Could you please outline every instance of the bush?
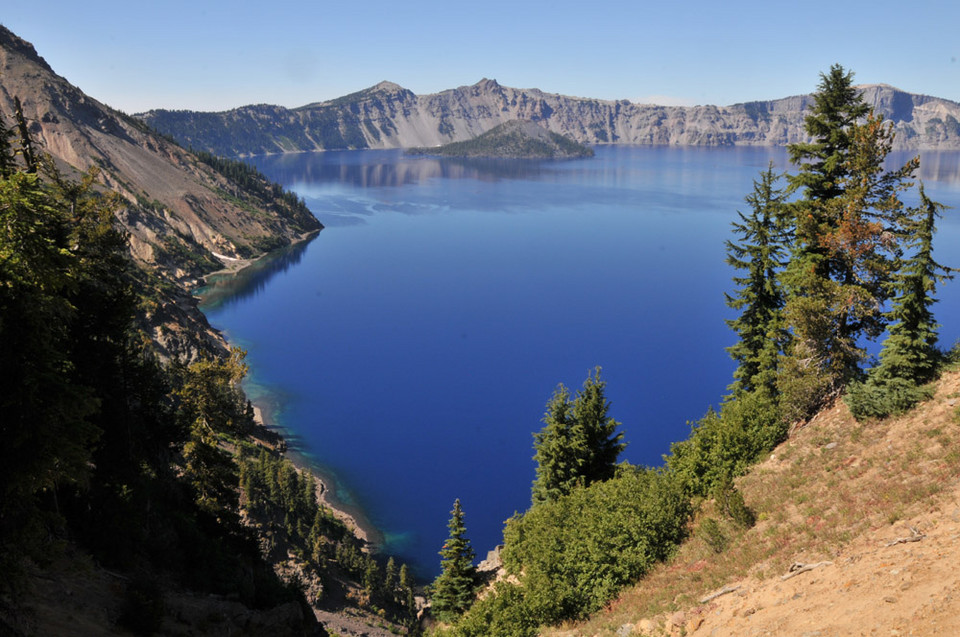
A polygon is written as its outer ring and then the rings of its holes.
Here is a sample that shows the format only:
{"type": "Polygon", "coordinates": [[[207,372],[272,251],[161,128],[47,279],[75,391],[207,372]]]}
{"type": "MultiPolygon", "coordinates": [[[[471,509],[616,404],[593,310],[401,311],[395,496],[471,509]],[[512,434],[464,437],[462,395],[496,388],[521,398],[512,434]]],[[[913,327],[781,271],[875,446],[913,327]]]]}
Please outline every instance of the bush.
{"type": "Polygon", "coordinates": [[[486,637],[490,635],[501,637],[534,637],[539,634],[539,624],[533,617],[526,603],[522,587],[498,581],[493,591],[477,602],[456,626],[449,631],[449,637],[486,637]]]}
{"type": "Polygon", "coordinates": [[[654,564],[667,558],[684,536],[692,506],[671,476],[650,470],[628,469],[616,478],[579,489],[557,500],[536,505],[523,515],[510,519],[505,530],[504,566],[513,574],[519,576],[524,592],[524,604],[533,620],[542,625],[583,617],[597,610],[617,593],[621,587],[638,579],[654,564]]]}
{"type": "Polygon", "coordinates": [[[707,497],[733,476],[741,475],[748,467],[785,438],[788,429],[773,400],[759,391],[740,395],[725,402],[720,413],[711,410],[694,425],[689,439],[671,445],[671,454],[665,457],[667,469],[673,473],[688,495],[707,497]]]}
{"type": "Polygon", "coordinates": [[[746,529],[752,527],[756,521],[755,513],[747,507],[741,493],[737,490],[729,476],[716,487],[714,494],[718,509],[733,521],[738,527],[746,529]]]}
{"type": "Polygon", "coordinates": [[[930,388],[916,385],[913,381],[894,377],[880,381],[870,380],[851,384],[844,399],[854,417],[859,421],[870,419],[878,419],[907,412],[918,403],[931,397],[932,393],[930,388]]]}

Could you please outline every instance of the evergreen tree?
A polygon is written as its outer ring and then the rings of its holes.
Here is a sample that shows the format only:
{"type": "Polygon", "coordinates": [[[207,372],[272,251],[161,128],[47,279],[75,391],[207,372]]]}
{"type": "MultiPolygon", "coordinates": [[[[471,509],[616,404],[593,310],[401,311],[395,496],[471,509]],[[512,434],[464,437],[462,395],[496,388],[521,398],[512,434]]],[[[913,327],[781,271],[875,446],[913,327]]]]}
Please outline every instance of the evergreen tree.
{"type": "Polygon", "coordinates": [[[943,206],[928,199],[921,184],[919,192],[921,204],[912,222],[903,228],[903,238],[914,250],[913,255],[903,261],[889,284],[893,297],[892,308],[886,315],[890,323],[877,366],[871,369],[865,382],[851,386],[846,401],[857,419],[884,416],[905,411],[925,397],[921,385],[934,378],[942,358],[936,346],[938,339],[937,328],[931,307],[937,300],[933,297],[937,284],[952,278],[952,269],[942,266],[933,259],[932,244],[937,217],[943,206]]]}
{"type": "Polygon", "coordinates": [[[726,241],[727,264],[746,273],[733,279],[739,288],[734,295],[726,295],[726,304],[741,313],[737,319],[727,321],[728,326],[738,334],[739,342],[726,349],[738,365],[731,388],[734,396],[762,388],[772,397],[775,393],[777,358],[788,337],[782,326],[782,312],[784,296],[779,279],[789,245],[790,235],[784,202],[784,190],[775,187],[780,176],[774,174],[772,161],[766,171],[762,172],[759,181],[754,180],[754,191],[744,199],[752,207],[749,215],[738,212],[740,221],[732,223],[736,241],[726,241]]]}
{"type": "Polygon", "coordinates": [[[473,602],[477,579],[476,568],[473,563],[475,554],[466,535],[462,509],[459,499],[456,499],[448,526],[450,534],[440,552],[442,573],[433,581],[431,598],[433,611],[441,621],[451,621],[468,609],[473,602]]]}
{"type": "Polygon", "coordinates": [[[622,433],[615,432],[620,423],[607,415],[610,404],[605,397],[606,382],[600,379],[600,370],[598,366],[587,379],[575,399],[571,402],[569,392],[561,383],[549,402],[543,420],[545,427],[534,435],[537,466],[532,492],[533,503],[555,500],[578,486],[584,486],[614,477],[618,457],[626,445],[622,441],[622,433]]]}
{"type": "Polygon", "coordinates": [[[886,284],[894,268],[899,251],[895,238],[896,230],[903,221],[904,208],[899,195],[906,187],[919,162],[914,158],[898,170],[884,171],[883,163],[892,145],[892,128],[879,116],[872,115],[852,83],[852,74],[835,65],[823,78],[805,125],[814,142],[790,146],[791,159],[800,166],[799,174],[790,177],[791,190],[803,188],[804,197],[792,205],[795,237],[790,262],[783,275],[787,296],[785,315],[792,337],[787,357],[782,363],[778,384],[784,416],[792,421],[807,418],[860,374],[860,364],[865,357],[860,337],[877,338],[883,331],[882,307],[887,298],[886,284]]]}
{"type": "MultiPolygon", "coordinates": [[[[0,571],[12,575],[28,544],[41,543],[48,534],[48,523],[59,515],[47,515],[48,508],[58,509],[57,492],[64,484],[84,485],[89,478],[92,446],[102,432],[94,421],[99,399],[76,373],[76,361],[71,357],[73,331],[79,318],[77,309],[71,302],[81,273],[71,236],[72,220],[36,169],[35,158],[18,160],[12,144],[1,144],[0,175],[0,378],[0,467],[0,571]]],[[[18,126],[21,148],[33,148],[26,125],[18,126]]],[[[0,117],[0,137],[10,137],[0,117]]]]}
{"type": "Polygon", "coordinates": [[[395,590],[397,586],[397,580],[398,574],[395,559],[391,556],[387,561],[384,572],[383,587],[385,592],[388,597],[393,598],[395,594],[395,590]]]}
{"type": "Polygon", "coordinates": [[[936,218],[944,206],[928,198],[921,183],[919,190],[921,203],[917,218],[905,230],[905,236],[915,249],[914,255],[905,260],[890,284],[894,294],[892,307],[886,316],[891,322],[888,328],[888,336],[881,352],[876,375],[911,379],[919,383],[930,381],[935,377],[942,356],[936,346],[938,339],[937,326],[931,307],[937,300],[934,296],[937,284],[953,278],[953,269],[941,265],[933,259],[933,237],[936,231],[936,218]]]}
{"type": "Polygon", "coordinates": [[[841,181],[848,175],[847,156],[851,142],[849,132],[851,127],[868,114],[869,108],[864,102],[860,91],[853,86],[853,73],[844,70],[842,66],[834,64],[828,74],[821,74],[817,92],[813,96],[813,104],[810,108],[810,114],[805,117],[805,130],[814,139],[810,142],[790,144],[788,150],[791,162],[799,166],[799,173],[789,177],[791,189],[804,188],[807,201],[827,201],[842,193],[841,181]]]}

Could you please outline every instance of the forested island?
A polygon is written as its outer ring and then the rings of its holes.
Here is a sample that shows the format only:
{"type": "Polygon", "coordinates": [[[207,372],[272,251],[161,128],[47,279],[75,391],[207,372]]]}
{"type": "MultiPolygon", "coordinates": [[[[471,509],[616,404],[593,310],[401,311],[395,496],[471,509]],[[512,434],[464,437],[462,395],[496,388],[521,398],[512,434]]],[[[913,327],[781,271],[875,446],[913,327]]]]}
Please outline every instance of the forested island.
{"type": "Polygon", "coordinates": [[[565,136],[548,131],[534,122],[527,120],[515,120],[500,125],[472,139],[460,142],[454,142],[432,148],[421,147],[409,149],[407,154],[416,155],[428,155],[448,157],[479,158],[538,159],[563,159],[593,157],[594,153],[592,149],[565,136]]]}

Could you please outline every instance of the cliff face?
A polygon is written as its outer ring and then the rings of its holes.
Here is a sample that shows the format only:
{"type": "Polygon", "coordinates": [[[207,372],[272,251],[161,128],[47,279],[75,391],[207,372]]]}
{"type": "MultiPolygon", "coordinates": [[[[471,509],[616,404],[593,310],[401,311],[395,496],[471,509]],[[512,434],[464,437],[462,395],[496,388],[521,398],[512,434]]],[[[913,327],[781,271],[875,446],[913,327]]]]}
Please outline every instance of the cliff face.
{"type": "Polygon", "coordinates": [[[0,26],[0,123],[11,124],[15,97],[19,97],[34,140],[66,170],[85,171],[96,165],[103,186],[120,194],[127,204],[117,215],[129,234],[131,251],[137,261],[177,281],[189,282],[207,270],[216,269],[237,259],[254,257],[264,252],[263,247],[287,244],[303,233],[318,230],[321,224],[311,215],[287,208],[225,178],[191,153],[150,131],[142,122],[105,106],[58,76],[27,42],[0,26]]]}
{"type": "MultiPolygon", "coordinates": [[[[531,89],[514,89],[486,79],[475,84],[420,97],[389,81],[345,97],[292,109],[274,106],[248,106],[221,113],[156,110],[138,116],[187,145],[229,155],[238,155],[320,149],[426,147],[471,139],[503,123],[517,119],[532,120],[548,130],[587,144],[745,145],[782,145],[807,139],[802,127],[810,95],[724,106],[671,107],[570,97],[531,89]]],[[[960,104],[943,99],[906,93],[885,85],[861,86],[867,103],[895,125],[897,149],[960,149],[960,104]]]]}

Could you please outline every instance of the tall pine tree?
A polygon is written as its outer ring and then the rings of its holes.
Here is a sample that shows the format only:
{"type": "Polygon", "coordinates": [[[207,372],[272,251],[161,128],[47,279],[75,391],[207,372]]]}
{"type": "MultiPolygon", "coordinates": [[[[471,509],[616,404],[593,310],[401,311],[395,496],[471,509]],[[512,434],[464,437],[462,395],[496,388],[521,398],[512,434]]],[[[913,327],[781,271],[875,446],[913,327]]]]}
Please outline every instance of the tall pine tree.
{"type": "Polygon", "coordinates": [[[532,490],[533,503],[555,500],[578,486],[584,486],[613,477],[619,455],[626,446],[622,441],[622,433],[615,431],[620,423],[608,416],[609,404],[605,396],[606,382],[600,379],[601,368],[597,367],[584,383],[583,387],[572,402],[568,391],[561,383],[549,402],[543,420],[545,427],[534,435],[535,441],[536,478],[532,490]]]}
{"type": "Polygon", "coordinates": [[[431,600],[433,612],[441,621],[452,621],[469,608],[473,601],[477,582],[477,573],[474,565],[475,553],[467,539],[463,513],[459,499],[457,499],[451,512],[451,518],[448,524],[450,534],[440,551],[442,573],[433,581],[431,600]]]}
{"type": "Polygon", "coordinates": [[[784,305],[784,295],[779,279],[779,274],[784,265],[791,235],[784,205],[784,190],[776,187],[779,176],[774,172],[772,162],[754,183],[754,191],[744,199],[752,207],[749,214],[738,213],[740,221],[732,224],[736,240],[726,242],[727,264],[745,273],[733,279],[738,288],[734,295],[726,295],[726,305],[740,313],[738,318],[726,322],[737,334],[740,341],[726,349],[738,365],[731,388],[734,397],[761,389],[771,397],[775,395],[776,373],[779,354],[786,342],[787,334],[782,325],[782,309],[784,305]]]}
{"type": "Polygon", "coordinates": [[[789,420],[803,420],[843,390],[849,382],[860,375],[860,365],[866,354],[860,343],[861,337],[876,338],[883,332],[884,320],[881,309],[888,296],[885,284],[894,269],[899,250],[895,237],[905,211],[898,195],[912,184],[908,181],[918,166],[915,158],[897,170],[885,171],[883,164],[892,146],[892,128],[879,116],[872,115],[852,81],[852,74],[835,65],[822,79],[810,114],[804,122],[813,142],[790,146],[791,159],[799,165],[799,173],[790,177],[791,190],[803,189],[803,198],[792,205],[795,236],[791,259],[783,278],[788,295],[785,314],[792,338],[778,381],[784,415],[789,420]]]}

